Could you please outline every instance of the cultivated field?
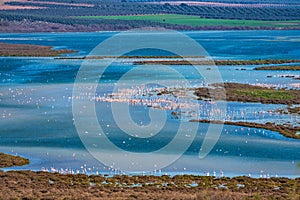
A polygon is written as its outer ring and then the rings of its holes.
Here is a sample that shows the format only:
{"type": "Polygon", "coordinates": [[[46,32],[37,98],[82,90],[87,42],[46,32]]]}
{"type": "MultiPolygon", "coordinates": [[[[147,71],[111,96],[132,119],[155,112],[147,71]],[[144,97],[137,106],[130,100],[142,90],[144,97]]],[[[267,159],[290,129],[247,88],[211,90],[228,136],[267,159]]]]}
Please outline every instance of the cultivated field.
{"type": "Polygon", "coordinates": [[[183,25],[194,26],[240,26],[261,27],[272,27],[276,28],[293,27],[300,27],[300,20],[280,21],[274,21],[252,20],[245,20],[223,19],[210,19],[202,18],[198,16],[189,15],[171,14],[158,14],[154,15],[131,15],[109,16],[82,16],[76,17],[82,19],[102,19],[125,20],[141,20],[157,22],[171,24],[183,25]]]}

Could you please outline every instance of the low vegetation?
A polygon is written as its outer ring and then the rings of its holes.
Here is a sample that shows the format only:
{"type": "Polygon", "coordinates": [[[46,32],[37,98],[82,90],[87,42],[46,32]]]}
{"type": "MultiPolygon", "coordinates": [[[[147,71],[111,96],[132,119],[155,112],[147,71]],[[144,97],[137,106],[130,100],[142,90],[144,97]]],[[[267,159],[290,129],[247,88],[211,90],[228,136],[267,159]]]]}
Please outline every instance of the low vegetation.
{"type": "Polygon", "coordinates": [[[15,156],[7,154],[0,153],[0,168],[16,166],[20,166],[24,165],[29,164],[29,160],[21,157],[19,156],[15,156]]]}
{"type": "Polygon", "coordinates": [[[226,83],[222,84],[213,84],[214,88],[210,89],[206,88],[196,88],[194,94],[201,99],[214,98],[214,100],[224,100],[222,95],[225,87],[226,95],[226,101],[252,102],[258,102],[266,104],[284,104],[289,105],[296,104],[300,104],[300,90],[296,90],[292,89],[288,90],[284,89],[280,89],[268,88],[257,86],[245,84],[233,83],[226,83]]]}
{"type": "Polygon", "coordinates": [[[300,60],[296,60],[290,59],[291,60],[286,59],[278,60],[269,59],[265,60],[217,60],[211,61],[213,60],[203,61],[198,61],[178,60],[151,60],[135,61],[134,64],[144,65],[148,64],[148,65],[152,64],[171,65],[192,65],[190,64],[197,65],[211,65],[213,62],[215,65],[222,66],[228,66],[232,65],[236,66],[241,65],[254,65],[273,64],[281,64],[292,63],[296,63],[300,62],[300,60]]]}
{"type": "Polygon", "coordinates": [[[26,199],[85,199],[93,199],[97,198],[102,199],[212,199],[216,200],[220,199],[299,199],[300,195],[300,179],[276,178],[262,178],[258,179],[246,177],[224,178],[216,178],[211,176],[179,175],[172,177],[166,175],[160,176],[137,176],[115,175],[114,177],[97,175],[88,176],[83,174],[71,175],[65,175],[56,173],[23,171],[0,172],[1,179],[0,184],[0,196],[15,199],[21,198],[26,199]]]}
{"type": "Polygon", "coordinates": [[[53,50],[52,47],[46,46],[33,45],[25,44],[16,44],[0,43],[0,56],[26,56],[41,57],[45,57],[58,56],[62,54],[72,53],[76,51],[63,49],[61,50],[53,50]]]}
{"type": "Polygon", "coordinates": [[[255,70],[286,70],[293,71],[300,70],[300,66],[265,66],[261,67],[257,67],[253,69],[255,70]]]}

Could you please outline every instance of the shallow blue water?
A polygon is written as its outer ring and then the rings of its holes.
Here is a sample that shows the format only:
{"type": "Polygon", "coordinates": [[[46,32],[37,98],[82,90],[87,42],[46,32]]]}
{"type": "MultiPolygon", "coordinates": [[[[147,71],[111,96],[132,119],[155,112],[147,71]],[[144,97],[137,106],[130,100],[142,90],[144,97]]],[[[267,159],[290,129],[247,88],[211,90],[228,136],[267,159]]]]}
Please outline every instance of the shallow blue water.
{"type": "MultiPolygon", "coordinates": [[[[72,92],[74,80],[83,60],[59,60],[51,58],[16,58],[0,58],[0,151],[20,154],[33,160],[30,165],[18,168],[38,170],[42,168],[70,168],[76,170],[80,170],[91,167],[90,173],[101,172],[110,170],[92,157],[87,151],[81,141],[74,125],[72,110],[72,92]]],[[[204,160],[199,160],[197,156],[207,129],[207,124],[200,124],[192,144],[179,160],[162,170],[174,173],[181,173],[189,171],[200,174],[206,172],[221,171],[228,175],[266,174],[288,176],[299,176],[300,148],[300,140],[288,139],[275,132],[264,130],[225,125],[220,138],[210,154],[204,160]]],[[[185,32],[202,45],[213,58],[222,59],[299,59],[300,51],[300,31],[230,31],[226,32],[185,32]]],[[[162,131],[156,136],[146,139],[135,138],[129,136],[117,127],[107,103],[97,103],[98,120],[112,142],[124,150],[135,152],[149,152],[157,150],[168,144],[176,133],[177,128],[182,121],[188,122],[184,119],[174,119],[167,111],[167,121],[162,131]]],[[[58,33],[16,34],[0,34],[0,41],[4,42],[49,45],[59,48],[73,49],[79,51],[69,56],[78,56],[87,55],[97,44],[116,33],[105,32],[103,33],[58,33]]],[[[257,84],[264,84],[282,87],[299,88],[299,80],[278,77],[284,75],[299,75],[298,72],[282,71],[254,71],[252,66],[233,67],[229,66],[218,66],[223,81],[257,84]]],[[[227,106],[227,115],[234,116],[234,120],[245,120],[259,122],[271,121],[276,122],[292,121],[299,124],[299,117],[288,115],[282,116],[272,112],[277,109],[285,108],[285,105],[267,105],[247,103],[247,104],[229,102],[227,106]]],[[[136,67],[131,64],[114,63],[105,73],[100,93],[107,93],[124,74],[136,67]]],[[[177,77],[167,76],[159,71],[146,68],[134,72],[131,76],[131,80],[163,80],[177,77]]],[[[133,119],[136,123],[149,123],[148,106],[132,106],[130,111],[133,119]]],[[[195,85],[200,84],[204,81],[192,73],[194,69],[189,66],[171,66],[177,71],[182,74],[195,85]]],[[[159,55],[160,51],[147,51],[142,54],[159,55]]],[[[97,72],[91,72],[91,76],[97,76],[97,72]]]]}
{"type": "MultiPolygon", "coordinates": [[[[299,31],[237,31],[211,32],[184,32],[189,36],[197,41],[207,52],[212,58],[221,59],[299,59],[300,51],[300,42],[299,31]]],[[[52,58],[17,58],[0,58],[1,69],[0,80],[0,84],[23,83],[68,83],[73,82],[77,72],[83,60],[55,60],[52,58]]],[[[90,51],[103,41],[118,33],[112,32],[102,32],[100,33],[59,33],[19,34],[0,34],[0,42],[19,43],[45,45],[55,46],[53,48],[64,48],[73,49],[79,51],[71,56],[79,56],[88,55],[90,51]]],[[[298,75],[298,72],[288,72],[284,71],[278,72],[264,72],[256,73],[251,66],[245,66],[246,72],[240,70],[241,67],[227,67],[221,66],[219,70],[224,81],[275,84],[284,87],[288,87],[300,81],[289,78],[266,78],[267,76],[288,75],[298,75]]],[[[108,79],[116,79],[119,73],[121,76],[126,68],[132,67],[132,65],[122,67],[118,66],[112,66],[108,72],[108,79]]],[[[147,50],[142,52],[138,51],[139,54],[158,55],[164,54],[162,51],[147,50]]],[[[192,68],[185,66],[175,66],[180,73],[191,72],[192,68]]],[[[196,76],[189,76],[188,79],[199,78],[196,76]]],[[[140,73],[136,77],[142,77],[140,73]]],[[[158,75],[154,74],[155,78],[158,75]]]]}

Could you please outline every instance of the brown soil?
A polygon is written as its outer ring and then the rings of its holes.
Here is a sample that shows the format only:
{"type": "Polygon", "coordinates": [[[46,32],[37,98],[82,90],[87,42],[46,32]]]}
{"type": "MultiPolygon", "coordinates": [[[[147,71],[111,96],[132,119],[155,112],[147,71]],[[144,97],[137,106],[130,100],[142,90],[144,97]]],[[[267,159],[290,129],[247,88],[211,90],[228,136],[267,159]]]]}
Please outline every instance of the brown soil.
{"type": "Polygon", "coordinates": [[[222,84],[213,84],[214,88],[210,89],[206,88],[196,88],[194,94],[201,99],[213,98],[215,100],[224,100],[224,87],[226,92],[226,101],[251,102],[259,102],[265,104],[285,104],[289,105],[294,104],[300,104],[300,90],[290,90],[280,89],[268,88],[257,86],[250,85],[246,84],[232,83],[226,83],[222,84]]]}
{"type": "Polygon", "coordinates": [[[20,156],[16,156],[0,153],[0,168],[15,166],[20,166],[24,165],[29,164],[29,160],[21,157],[20,156]]]}
{"type": "Polygon", "coordinates": [[[1,189],[0,194],[1,199],[43,199],[138,199],[216,199],[214,200],[223,199],[299,199],[300,195],[300,179],[277,178],[261,179],[257,179],[246,177],[224,178],[218,178],[202,176],[187,175],[183,175],[171,177],[167,176],[121,176],[107,177],[99,175],[93,175],[89,176],[81,174],[75,175],[64,175],[56,173],[24,171],[16,171],[4,172],[0,171],[0,175],[1,179],[0,184],[1,189]],[[134,184],[140,184],[140,186],[134,186],[134,184]],[[191,188],[191,184],[197,185],[191,188]]]}
{"type": "Polygon", "coordinates": [[[31,45],[25,44],[16,44],[0,43],[0,56],[27,56],[46,57],[59,56],[62,54],[72,53],[76,51],[70,50],[65,50],[67,49],[61,50],[53,50],[52,47],[48,46],[31,45]]]}
{"type": "Polygon", "coordinates": [[[226,122],[220,121],[213,121],[202,119],[204,120],[190,120],[190,122],[212,123],[219,124],[235,125],[236,126],[250,127],[254,128],[265,129],[278,132],[287,137],[291,138],[300,139],[300,135],[296,133],[299,132],[300,132],[300,127],[293,127],[289,125],[281,125],[268,122],[269,123],[263,124],[256,123],[250,122],[238,122],[224,121],[226,122]]]}

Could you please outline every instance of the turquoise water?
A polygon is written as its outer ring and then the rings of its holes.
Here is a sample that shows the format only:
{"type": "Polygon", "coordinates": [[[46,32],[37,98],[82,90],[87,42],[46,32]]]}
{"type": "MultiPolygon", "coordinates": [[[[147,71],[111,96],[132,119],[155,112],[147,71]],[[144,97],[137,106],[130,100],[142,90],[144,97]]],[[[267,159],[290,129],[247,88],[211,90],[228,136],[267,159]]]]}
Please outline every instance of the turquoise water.
{"type": "MultiPolygon", "coordinates": [[[[21,169],[41,170],[42,169],[71,170],[89,173],[103,172],[120,173],[105,166],[91,156],[82,143],[75,128],[72,112],[72,93],[74,80],[83,60],[60,60],[52,58],[33,58],[12,57],[0,59],[0,151],[29,157],[32,161],[30,165],[16,168],[21,169]]],[[[183,156],[174,163],[163,169],[161,173],[173,173],[178,174],[185,173],[206,174],[216,172],[218,176],[222,174],[229,176],[243,175],[262,176],[285,176],[294,177],[300,175],[300,141],[286,138],[275,132],[258,129],[225,125],[220,138],[216,145],[207,157],[203,159],[198,159],[198,153],[209,125],[200,123],[194,140],[183,156]]],[[[227,32],[184,32],[189,36],[199,42],[214,59],[299,59],[300,51],[300,31],[229,31],[227,32]]],[[[188,123],[189,117],[182,119],[174,119],[168,110],[167,115],[167,121],[162,131],[153,137],[146,139],[130,137],[124,131],[120,130],[114,121],[108,102],[98,102],[96,106],[99,123],[109,135],[109,139],[116,145],[125,150],[133,152],[151,152],[159,149],[168,144],[175,135],[181,122],[188,123]]],[[[66,56],[86,56],[97,44],[115,34],[114,32],[101,32],[99,33],[68,33],[0,34],[0,42],[20,43],[46,45],[77,50],[79,52],[66,56]]],[[[254,71],[252,66],[218,66],[220,73],[224,82],[234,82],[256,84],[299,89],[299,81],[291,78],[281,78],[280,76],[290,75],[299,76],[299,72],[283,71],[254,71]]],[[[287,107],[284,105],[264,105],[257,103],[240,103],[228,102],[226,110],[227,116],[232,116],[232,120],[241,121],[270,122],[282,123],[290,121],[299,125],[299,117],[294,115],[280,115],[273,111],[287,107]]],[[[98,90],[99,95],[112,92],[115,83],[121,78],[123,74],[133,69],[134,65],[130,63],[113,63],[106,72],[101,86],[98,90]]],[[[159,70],[146,69],[136,70],[131,76],[131,80],[156,80],[173,79],[173,76],[165,76],[159,70]]],[[[148,115],[149,107],[145,106],[130,106],[130,112],[134,122],[147,124],[150,120],[148,115]]],[[[196,86],[203,83],[202,79],[193,74],[193,68],[189,66],[170,66],[182,74],[196,86]]],[[[148,50],[139,53],[151,55],[159,55],[164,52],[148,50]]],[[[96,73],[91,72],[91,76],[97,76],[96,73]]],[[[110,148],[105,150],[110,153],[110,148]]]]}

